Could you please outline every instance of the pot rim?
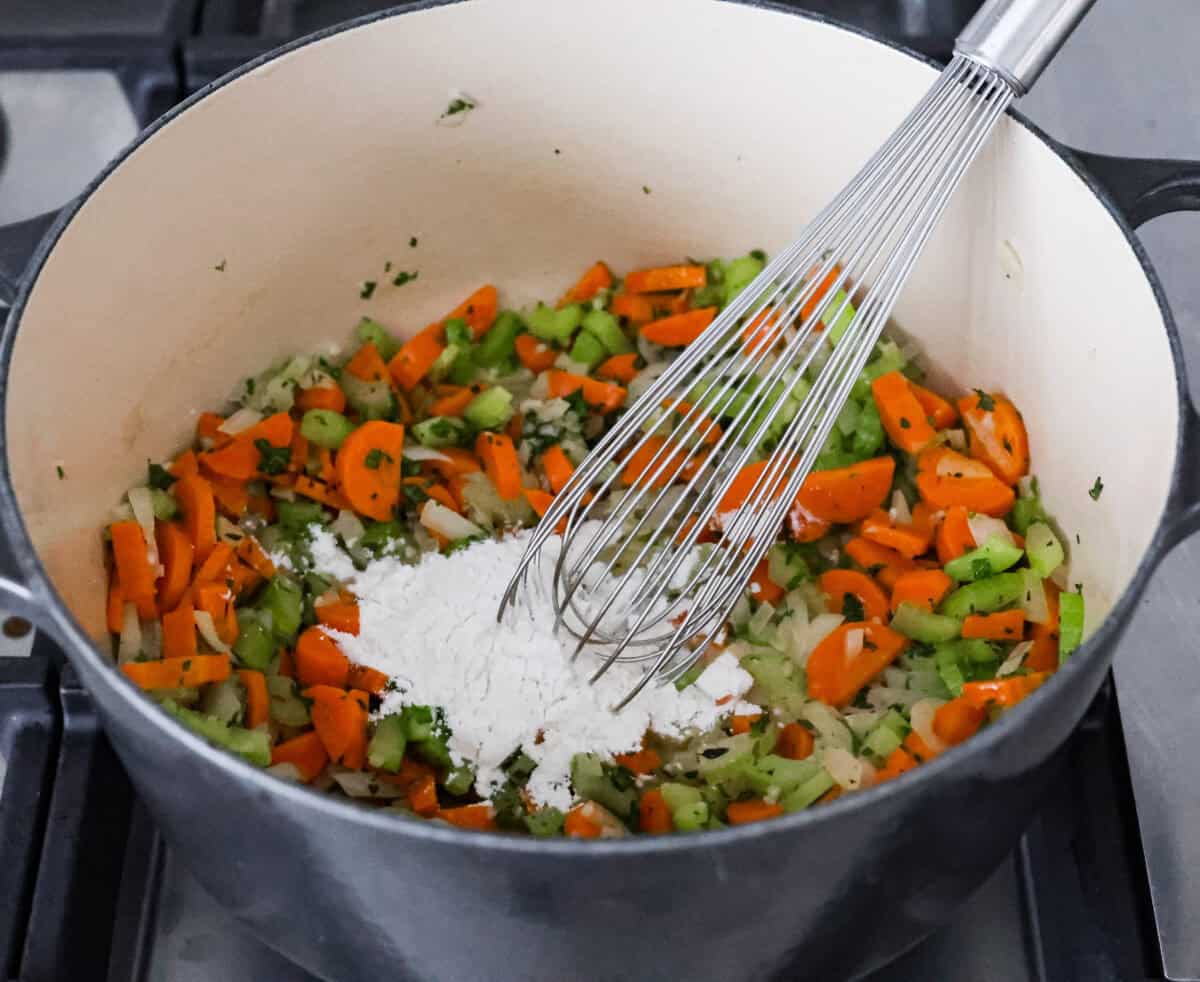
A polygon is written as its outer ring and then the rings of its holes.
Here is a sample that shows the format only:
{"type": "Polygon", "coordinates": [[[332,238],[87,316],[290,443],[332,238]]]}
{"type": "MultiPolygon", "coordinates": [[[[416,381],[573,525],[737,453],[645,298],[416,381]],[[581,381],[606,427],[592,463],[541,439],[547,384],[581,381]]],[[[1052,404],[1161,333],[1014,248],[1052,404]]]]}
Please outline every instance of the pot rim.
{"type": "MultiPolygon", "coordinates": [[[[12,483],[7,453],[0,453],[0,533],[7,538],[20,575],[57,630],[57,639],[70,659],[91,659],[125,706],[164,738],[176,740],[223,771],[229,780],[249,781],[262,792],[279,796],[294,807],[316,809],[332,820],[360,822],[382,833],[409,836],[437,845],[554,857],[634,855],[726,846],[767,836],[799,834],[815,823],[838,820],[857,810],[875,808],[887,799],[928,792],[927,785],[940,779],[962,780],[973,757],[984,754],[1026,720],[1033,706],[1054,698],[1058,690],[1084,672],[1084,663],[1107,656],[1157,565],[1173,543],[1170,528],[1171,503],[1179,498],[1183,474],[1183,441],[1190,399],[1179,333],[1159,279],[1132,226],[1113,199],[1071,153],[1016,109],[1009,108],[1006,114],[1064,162],[1106,210],[1126,240],[1154,293],[1173,360],[1179,418],[1170,486],[1151,541],[1124,590],[1098,629],[1049,681],[981,733],[917,768],[914,774],[851,794],[814,810],[805,810],[764,822],[707,831],[701,836],[634,836],[608,840],[542,839],[513,835],[481,835],[428,821],[413,821],[381,809],[372,809],[275,777],[208,742],[170,718],[126,680],[104,659],[57,593],[28,535],[12,483]]],[[[341,33],[401,15],[464,2],[469,0],[417,0],[333,25],[265,53],[204,86],[150,124],[97,175],[77,198],[64,207],[36,249],[0,336],[0,432],[7,432],[8,376],[21,317],[56,242],[86,202],[130,155],[158,132],[208,96],[282,56],[341,33]]],[[[843,31],[901,53],[940,71],[942,67],[935,59],[824,14],[798,10],[771,0],[720,0],[727,3],[799,17],[843,31]]]]}

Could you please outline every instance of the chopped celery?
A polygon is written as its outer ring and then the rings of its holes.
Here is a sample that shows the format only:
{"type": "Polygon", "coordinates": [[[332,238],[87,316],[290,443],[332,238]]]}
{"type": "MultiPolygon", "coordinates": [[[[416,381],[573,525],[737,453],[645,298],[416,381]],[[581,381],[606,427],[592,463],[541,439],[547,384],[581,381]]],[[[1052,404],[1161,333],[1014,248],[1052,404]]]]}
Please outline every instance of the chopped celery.
{"type": "Polygon", "coordinates": [[[270,629],[263,623],[260,611],[250,608],[242,608],[237,611],[239,634],[233,645],[233,653],[239,663],[251,669],[262,671],[268,667],[275,652],[275,640],[270,629]]]}
{"type": "Polygon", "coordinates": [[[844,436],[849,436],[855,432],[862,408],[859,402],[852,399],[847,401],[836,421],[836,429],[844,436]]]}
{"type": "Polygon", "coordinates": [[[764,699],[771,704],[790,710],[797,710],[805,703],[806,682],[803,668],[786,655],[771,653],[755,653],[744,656],[740,665],[754,677],[756,688],[761,692],[764,699]]]}
{"type": "Polygon", "coordinates": [[[502,311],[489,331],[484,335],[475,352],[475,361],[480,365],[486,367],[494,367],[511,358],[515,352],[515,341],[524,326],[518,314],[512,311],[502,311]]]}
{"type": "Polygon", "coordinates": [[[267,678],[270,717],[275,722],[283,726],[298,727],[307,725],[311,719],[307,703],[299,695],[297,683],[291,678],[270,674],[267,678]]]}
{"type": "Polygon", "coordinates": [[[557,310],[540,303],[528,314],[527,321],[530,331],[541,340],[564,345],[581,323],[583,315],[582,308],[577,304],[570,304],[557,310]]]}
{"type": "Polygon", "coordinates": [[[395,555],[401,558],[415,558],[415,543],[412,532],[404,523],[394,520],[386,522],[371,522],[367,524],[364,532],[356,544],[359,548],[365,549],[377,556],[384,555],[395,555]]]}
{"type": "Polygon", "coordinates": [[[1013,528],[1021,535],[1027,535],[1029,528],[1035,523],[1048,523],[1049,519],[1044,509],[1039,495],[1037,479],[1033,477],[1028,483],[1028,491],[1021,494],[1014,504],[1009,516],[1009,520],[1013,528]]]}
{"type": "Polygon", "coordinates": [[[362,380],[348,373],[342,373],[341,385],[349,407],[360,414],[364,420],[379,420],[392,418],[395,414],[397,405],[395,397],[387,380],[373,381],[362,380]]]}
{"type": "Polygon", "coordinates": [[[956,647],[963,659],[976,665],[992,663],[997,661],[996,651],[988,641],[977,638],[956,640],[956,647]]]}
{"type": "Polygon", "coordinates": [[[800,550],[796,549],[794,543],[784,541],[773,544],[768,553],[768,579],[788,590],[792,590],[812,575],[800,550]]]}
{"type": "Polygon", "coordinates": [[[700,790],[692,786],[671,782],[665,782],[659,788],[668,807],[672,812],[685,806],[697,803],[703,800],[700,790]]]}
{"type": "Polygon", "coordinates": [[[404,707],[399,715],[403,721],[406,739],[415,742],[423,742],[433,737],[437,726],[437,720],[433,711],[429,706],[419,705],[410,705],[404,707]]]}
{"type": "Polygon", "coordinates": [[[709,805],[703,801],[698,801],[681,807],[673,811],[672,816],[673,822],[677,831],[686,832],[699,831],[707,827],[709,820],[709,805]]]}
{"type": "Polygon", "coordinates": [[[817,772],[798,787],[783,797],[780,803],[787,812],[802,810],[813,804],[833,787],[835,781],[822,766],[817,772]]]}
{"type": "Polygon", "coordinates": [[[637,794],[633,778],[625,769],[605,764],[595,754],[574,754],[571,763],[571,782],[577,798],[595,800],[620,817],[628,817],[631,813],[637,794]]]}
{"type": "Polygon", "coordinates": [[[156,519],[160,521],[169,521],[178,514],[178,505],[174,497],[165,491],[151,487],[150,492],[153,511],[156,519]]]}
{"type": "Polygon", "coordinates": [[[879,725],[868,734],[863,742],[864,747],[872,754],[878,758],[885,759],[896,749],[901,745],[903,738],[891,727],[879,725]]]}
{"type": "Polygon", "coordinates": [[[428,373],[429,378],[435,381],[440,381],[447,377],[458,359],[466,350],[467,346],[449,343],[442,350],[430,367],[428,373]]]}
{"type": "Polygon", "coordinates": [[[399,350],[401,346],[400,342],[393,338],[383,326],[369,317],[363,316],[356,329],[358,339],[364,344],[368,342],[373,343],[384,361],[390,361],[399,350]]]}
{"type": "Polygon", "coordinates": [[[754,789],[765,794],[776,788],[780,794],[785,794],[800,786],[817,772],[819,765],[812,757],[801,760],[795,760],[768,754],[759,759],[754,769],[752,780],[758,781],[754,789]]]}
{"type": "Polygon", "coordinates": [[[318,502],[308,501],[292,501],[278,500],[276,504],[279,524],[286,531],[294,533],[302,531],[314,523],[325,524],[328,520],[324,509],[318,502]]]}
{"type": "Polygon", "coordinates": [[[944,568],[947,575],[959,582],[978,580],[992,576],[1005,570],[1017,563],[1023,555],[1024,550],[997,534],[993,534],[980,546],[947,563],[944,568]]]}
{"type": "Polygon", "coordinates": [[[476,428],[482,430],[494,430],[503,427],[513,415],[512,405],[513,399],[512,393],[500,386],[493,386],[476,396],[464,411],[464,418],[476,428]]]}
{"type": "Polygon", "coordinates": [[[268,582],[256,604],[259,610],[271,614],[271,629],[276,639],[283,644],[288,644],[293,641],[300,628],[303,608],[303,592],[298,582],[283,574],[278,574],[268,582]]]}
{"type": "Polygon", "coordinates": [[[885,434],[873,397],[864,400],[855,431],[851,436],[851,451],[857,459],[867,459],[877,455],[883,446],[885,434]]]}
{"type": "Polygon", "coordinates": [[[210,716],[181,707],[170,701],[162,703],[164,708],[190,729],[210,742],[234,753],[256,766],[268,767],[271,760],[270,735],[264,730],[249,730],[228,724],[210,716]]]}
{"type": "Polygon", "coordinates": [[[237,676],[234,675],[224,681],[204,686],[199,708],[206,715],[227,724],[241,724],[244,715],[243,688],[237,676]]]}
{"type": "Polygon", "coordinates": [[[1025,546],[1031,567],[1038,576],[1044,578],[1049,577],[1065,560],[1065,552],[1059,539],[1048,525],[1042,522],[1035,522],[1030,524],[1025,534],[1026,541],[1025,546]]]}
{"type": "Polygon", "coordinates": [[[940,644],[936,647],[934,656],[938,674],[952,695],[956,697],[961,695],[963,685],[966,679],[959,661],[962,650],[955,644],[940,644]]]}
{"type": "Polygon", "coordinates": [[[835,345],[839,342],[855,316],[855,309],[844,289],[839,289],[832,297],[824,309],[821,320],[826,324],[828,337],[831,344],[835,345]]]}
{"type": "Polygon", "coordinates": [[[899,371],[906,368],[907,362],[898,345],[886,339],[879,342],[876,356],[861,372],[852,389],[852,397],[863,402],[869,400],[873,401],[871,385],[874,380],[892,371],[899,371]]]}
{"type": "Polygon", "coordinates": [[[441,782],[443,787],[452,795],[459,796],[466,794],[471,788],[474,783],[475,777],[474,771],[469,764],[463,763],[447,772],[441,782]]]}
{"type": "Polygon", "coordinates": [[[724,264],[722,287],[722,300],[726,306],[740,293],[761,273],[765,266],[765,260],[757,255],[749,254],[731,260],[724,264]]]}
{"type": "Polygon", "coordinates": [[[891,627],[908,638],[925,643],[941,642],[951,640],[959,635],[961,628],[961,622],[955,618],[930,612],[912,604],[901,603],[891,619],[891,627]]]}
{"type": "Polygon", "coordinates": [[[338,449],[342,443],[356,428],[345,416],[336,411],[324,409],[309,409],[303,416],[300,427],[301,435],[311,443],[319,447],[332,450],[338,449]]]}
{"type": "Polygon", "coordinates": [[[961,619],[972,613],[990,613],[1015,604],[1023,597],[1025,588],[1025,577],[1020,571],[1004,573],[963,585],[951,593],[943,602],[939,612],[947,616],[961,619]]]}
{"type": "Polygon", "coordinates": [[[399,713],[387,715],[377,722],[367,748],[367,759],[371,767],[394,772],[398,770],[402,761],[407,741],[406,728],[402,717],[399,713]]]}
{"type": "Polygon", "coordinates": [[[465,386],[472,384],[476,379],[479,373],[479,367],[476,357],[476,346],[462,349],[452,365],[447,377],[449,382],[456,385],[465,386]]]}
{"type": "Polygon", "coordinates": [[[449,318],[444,322],[443,327],[444,336],[448,345],[456,345],[464,350],[471,345],[474,339],[473,331],[464,318],[449,318]]]}
{"type": "Polygon", "coordinates": [[[601,341],[593,335],[585,332],[581,332],[576,338],[569,355],[573,361],[586,366],[589,370],[606,357],[607,351],[601,341]]]}
{"type": "Polygon", "coordinates": [[[584,334],[592,337],[601,344],[607,354],[614,355],[626,353],[632,350],[632,345],[622,330],[616,317],[604,310],[592,310],[582,318],[582,327],[584,334]]]}
{"type": "Polygon", "coordinates": [[[1064,664],[1072,652],[1082,643],[1085,617],[1084,599],[1081,593],[1064,593],[1059,596],[1059,664],[1064,664]]]}
{"type": "Polygon", "coordinates": [[[929,657],[907,655],[910,673],[909,688],[925,697],[944,699],[950,695],[938,672],[935,658],[929,657]]]}
{"type": "Polygon", "coordinates": [[[469,428],[463,420],[455,417],[434,416],[417,423],[412,427],[412,433],[421,445],[432,448],[460,445],[465,442],[469,435],[469,428]]]}
{"type": "Polygon", "coordinates": [[[675,681],[674,685],[677,691],[682,691],[694,683],[703,672],[706,666],[703,662],[699,661],[694,664],[675,681]]]}
{"type": "Polygon", "coordinates": [[[903,739],[907,734],[911,728],[907,720],[896,709],[889,709],[879,721],[878,726],[888,728],[895,732],[897,736],[903,739]]]}
{"type": "Polygon", "coordinates": [[[529,833],[535,837],[552,837],[562,834],[565,818],[560,810],[551,806],[545,806],[525,816],[524,823],[529,833]]]}
{"type": "Polygon", "coordinates": [[[711,742],[700,751],[699,774],[710,783],[720,783],[723,774],[740,770],[743,762],[748,760],[752,765],[754,738],[748,732],[728,737],[723,737],[711,742]]]}

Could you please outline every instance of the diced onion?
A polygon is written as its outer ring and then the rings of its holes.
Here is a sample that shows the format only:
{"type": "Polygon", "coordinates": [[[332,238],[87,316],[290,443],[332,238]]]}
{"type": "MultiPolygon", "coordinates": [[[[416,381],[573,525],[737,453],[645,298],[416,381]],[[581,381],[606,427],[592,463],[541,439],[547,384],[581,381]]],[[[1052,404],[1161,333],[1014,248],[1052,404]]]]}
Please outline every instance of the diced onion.
{"type": "Polygon", "coordinates": [[[857,709],[844,712],[844,720],[855,735],[861,739],[865,737],[877,724],[883,713],[876,710],[865,710],[857,709]]]}
{"type": "Polygon", "coordinates": [[[866,696],[868,705],[877,710],[883,710],[896,705],[908,707],[922,698],[921,694],[903,687],[894,687],[885,685],[868,688],[866,696]]]}
{"type": "Polygon", "coordinates": [[[295,764],[288,762],[281,762],[267,767],[266,772],[282,779],[299,783],[303,783],[303,777],[300,771],[295,764]]]}
{"type": "Polygon", "coordinates": [[[967,449],[967,440],[965,432],[961,429],[950,429],[945,432],[946,439],[951,448],[959,452],[965,452],[967,449]]]}
{"type": "Polygon", "coordinates": [[[436,461],[452,463],[452,458],[437,450],[423,446],[406,444],[403,448],[401,454],[402,458],[418,462],[425,461],[436,461]]]}
{"type": "Polygon", "coordinates": [[[822,703],[811,700],[800,709],[799,714],[802,719],[812,724],[819,738],[828,746],[837,747],[849,750],[854,746],[852,733],[836,712],[822,703]]]}
{"type": "Polygon", "coordinates": [[[1048,601],[1043,581],[1031,570],[1027,569],[1023,571],[1025,581],[1025,585],[1020,598],[1019,605],[1029,623],[1045,624],[1050,621],[1050,614],[1048,601]]]}
{"type": "Polygon", "coordinates": [[[140,487],[129,490],[127,496],[135,519],[140,526],[147,546],[147,557],[152,567],[158,567],[159,559],[155,535],[155,518],[151,490],[147,487],[140,487]]]}
{"type": "Polygon", "coordinates": [[[235,436],[256,425],[263,419],[262,413],[250,408],[241,408],[228,417],[217,427],[218,431],[230,436],[235,436]]]}
{"type": "Polygon", "coordinates": [[[329,527],[331,532],[341,537],[347,545],[351,545],[359,539],[366,532],[363,523],[351,511],[343,509],[329,527]]]}
{"type": "Polygon", "coordinates": [[[483,534],[483,530],[479,526],[434,500],[430,499],[424,503],[419,518],[420,524],[431,531],[439,534],[452,541],[463,539],[483,534]]]}
{"type": "Polygon", "coordinates": [[[959,456],[944,455],[937,462],[936,471],[937,477],[989,478],[995,476],[985,463],[959,456]]]}
{"type": "Polygon", "coordinates": [[[823,750],[822,761],[825,768],[836,783],[846,790],[856,790],[863,785],[864,781],[863,761],[857,758],[848,750],[838,747],[830,747],[823,750]]]}
{"type": "Polygon", "coordinates": [[[231,648],[221,640],[216,630],[211,614],[207,611],[195,610],[194,615],[194,620],[202,638],[214,651],[227,654],[231,648]]]}
{"type": "Polygon", "coordinates": [[[156,619],[144,622],[141,626],[141,638],[140,649],[143,656],[151,660],[159,660],[162,656],[162,639],[160,622],[156,619]]]}
{"type": "Polygon", "coordinates": [[[1004,460],[1008,455],[996,434],[994,417],[991,412],[983,412],[978,424],[974,429],[974,433],[987,453],[988,459],[997,460],[1004,460]]]}
{"type": "Polygon", "coordinates": [[[670,365],[670,362],[663,361],[649,365],[639,372],[630,383],[628,389],[628,398],[630,402],[636,401],[670,365]]]}
{"type": "Polygon", "coordinates": [[[910,721],[913,730],[929,748],[935,752],[940,752],[947,749],[947,745],[938,738],[933,728],[933,720],[938,708],[944,704],[944,700],[931,698],[924,698],[913,704],[910,714],[910,721]]]}
{"type": "Polygon", "coordinates": [[[1025,641],[1016,645],[997,669],[996,674],[997,679],[1014,673],[1021,667],[1025,658],[1033,647],[1033,642],[1025,641]]]}
{"type": "Polygon", "coordinates": [[[219,541],[236,547],[247,537],[247,533],[223,515],[218,515],[216,519],[216,536],[219,541]]]}
{"type": "Polygon", "coordinates": [[[126,603],[123,608],[122,615],[122,626],[118,641],[118,664],[124,664],[136,660],[141,651],[142,637],[141,627],[136,606],[131,603],[126,603]]]}
{"type": "Polygon", "coordinates": [[[987,542],[992,536],[998,536],[1008,544],[1014,544],[1014,540],[1011,532],[1002,520],[978,513],[969,513],[967,521],[970,528],[974,544],[980,546],[987,542]]]}
{"type": "Polygon", "coordinates": [[[369,772],[346,770],[337,770],[332,772],[333,779],[345,794],[355,798],[368,798],[387,799],[403,797],[406,792],[400,785],[382,780],[377,776],[369,772]]]}
{"type": "Polygon", "coordinates": [[[864,648],[865,630],[861,628],[855,628],[846,632],[844,640],[844,651],[845,657],[848,662],[858,657],[864,648]]]}
{"type": "Polygon", "coordinates": [[[889,514],[893,523],[899,525],[911,525],[913,520],[908,501],[902,490],[898,488],[893,493],[889,514]]]}
{"type": "Polygon", "coordinates": [[[1036,479],[1033,475],[1025,475],[1018,480],[1017,485],[1020,497],[1025,498],[1029,498],[1034,496],[1034,483],[1036,479]]]}
{"type": "Polygon", "coordinates": [[[583,376],[589,374],[590,368],[586,363],[578,362],[571,358],[568,353],[562,352],[555,358],[554,367],[571,374],[583,376]]]}
{"type": "Polygon", "coordinates": [[[1049,578],[1061,591],[1068,591],[1070,586],[1068,569],[1065,563],[1055,569],[1049,578]]]}

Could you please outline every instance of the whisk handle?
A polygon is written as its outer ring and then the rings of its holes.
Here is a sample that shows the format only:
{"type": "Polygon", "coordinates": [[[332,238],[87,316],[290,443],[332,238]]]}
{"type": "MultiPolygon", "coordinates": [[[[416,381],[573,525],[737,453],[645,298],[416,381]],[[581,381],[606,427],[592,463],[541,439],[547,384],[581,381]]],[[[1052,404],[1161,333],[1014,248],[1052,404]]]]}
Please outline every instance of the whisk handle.
{"type": "Polygon", "coordinates": [[[1093,4],[1095,0],[987,0],[958,36],[955,47],[955,52],[1000,74],[1022,95],[1030,88],[1076,26],[1093,4]]]}

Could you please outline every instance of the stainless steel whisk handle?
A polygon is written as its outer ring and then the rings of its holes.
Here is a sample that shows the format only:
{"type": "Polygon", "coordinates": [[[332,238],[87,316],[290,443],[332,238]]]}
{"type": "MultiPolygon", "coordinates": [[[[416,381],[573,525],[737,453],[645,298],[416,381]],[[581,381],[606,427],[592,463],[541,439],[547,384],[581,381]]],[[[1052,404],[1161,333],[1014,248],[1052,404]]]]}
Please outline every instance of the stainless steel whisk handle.
{"type": "Polygon", "coordinates": [[[958,36],[955,47],[955,53],[996,72],[1012,85],[1019,95],[1027,92],[1079,22],[1096,0],[987,0],[958,36]]]}

